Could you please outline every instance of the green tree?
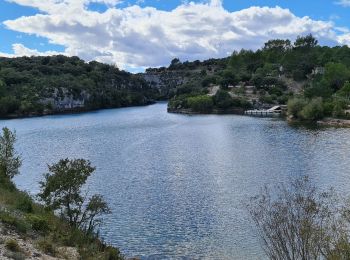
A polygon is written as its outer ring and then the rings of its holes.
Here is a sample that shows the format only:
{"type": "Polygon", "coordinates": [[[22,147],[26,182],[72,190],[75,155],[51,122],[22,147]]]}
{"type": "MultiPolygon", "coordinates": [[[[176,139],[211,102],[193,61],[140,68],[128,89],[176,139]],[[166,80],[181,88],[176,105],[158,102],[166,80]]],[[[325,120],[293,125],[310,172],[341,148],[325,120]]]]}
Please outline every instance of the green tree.
{"type": "Polygon", "coordinates": [[[323,82],[334,90],[336,91],[343,87],[346,81],[350,79],[350,72],[348,68],[344,64],[340,63],[327,63],[325,69],[325,73],[323,77],[323,82]]]}
{"type": "Polygon", "coordinates": [[[213,108],[213,101],[212,97],[205,95],[200,95],[202,96],[191,97],[187,99],[188,106],[194,111],[196,112],[205,113],[211,112],[213,108]]]}
{"type": "Polygon", "coordinates": [[[15,175],[19,174],[19,169],[22,163],[22,162],[19,156],[15,150],[14,145],[16,141],[16,133],[11,131],[6,127],[2,129],[2,134],[0,137],[0,174],[9,179],[12,179],[15,175]]]}
{"type": "Polygon", "coordinates": [[[315,98],[313,99],[305,105],[300,113],[302,118],[305,120],[314,121],[323,118],[324,114],[323,102],[322,98],[315,98]]]}
{"type": "Polygon", "coordinates": [[[348,80],[344,85],[338,92],[338,94],[339,94],[349,100],[350,100],[350,83],[348,80]]]}
{"type": "Polygon", "coordinates": [[[308,34],[310,35],[302,36],[298,36],[294,44],[295,47],[298,48],[313,48],[317,46],[318,44],[318,43],[317,39],[312,36],[312,34],[308,34]]]}
{"type": "Polygon", "coordinates": [[[300,117],[300,113],[306,104],[307,104],[307,100],[306,100],[303,98],[299,97],[295,97],[295,98],[289,100],[287,104],[288,112],[289,115],[295,117],[293,118],[298,118],[300,117]]]}
{"type": "Polygon", "coordinates": [[[91,162],[83,159],[76,159],[72,160],[66,159],[61,159],[58,163],[48,166],[50,173],[44,174],[44,181],[40,182],[41,190],[39,197],[49,208],[60,212],[61,217],[67,220],[71,226],[79,228],[87,232],[93,232],[96,227],[100,222],[99,217],[104,214],[110,213],[110,210],[104,201],[101,195],[94,195],[89,200],[87,194],[83,194],[82,187],[86,182],[88,177],[94,172],[95,168],[91,166],[91,162]]]}
{"type": "Polygon", "coordinates": [[[6,85],[5,82],[3,82],[0,78],[0,97],[4,97],[7,91],[6,89],[6,85]]]}
{"type": "Polygon", "coordinates": [[[217,107],[222,109],[226,109],[232,106],[233,102],[232,98],[227,91],[221,90],[219,90],[215,95],[213,99],[214,99],[214,102],[217,107]]]}
{"type": "Polygon", "coordinates": [[[279,52],[283,52],[291,49],[291,44],[290,40],[276,39],[274,40],[270,40],[264,44],[263,50],[266,51],[271,51],[271,50],[279,52]]]}

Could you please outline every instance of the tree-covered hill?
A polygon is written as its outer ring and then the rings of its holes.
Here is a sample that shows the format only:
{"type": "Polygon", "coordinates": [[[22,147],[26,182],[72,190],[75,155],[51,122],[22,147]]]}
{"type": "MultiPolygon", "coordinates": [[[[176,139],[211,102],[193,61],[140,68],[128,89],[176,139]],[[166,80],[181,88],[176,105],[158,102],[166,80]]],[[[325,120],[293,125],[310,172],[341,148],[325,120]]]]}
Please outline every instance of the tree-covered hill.
{"type": "Polygon", "coordinates": [[[290,115],[297,119],[316,120],[325,116],[345,117],[348,110],[350,93],[350,48],[346,46],[329,47],[320,45],[312,35],[296,38],[294,44],[289,40],[270,40],[258,51],[247,50],[235,51],[230,57],[203,61],[182,62],[178,59],[173,59],[169,67],[151,68],[137,75],[122,71],[113,66],[94,61],[87,63],[77,57],[54,56],[44,57],[0,58],[0,117],[35,115],[71,111],[80,111],[104,108],[112,108],[148,104],[157,99],[169,99],[169,110],[174,112],[186,110],[191,112],[208,113],[218,111],[227,112],[242,111],[248,108],[268,108],[277,104],[288,104],[290,115]]]}
{"type": "MultiPolygon", "coordinates": [[[[202,68],[192,75],[184,83],[177,86],[169,92],[170,101],[169,108],[173,111],[187,109],[191,109],[198,112],[209,112],[216,108],[223,110],[239,107],[245,108],[251,106],[257,108],[270,107],[276,104],[287,104],[288,99],[292,104],[295,98],[302,99],[297,110],[293,111],[293,115],[302,119],[314,119],[326,116],[345,116],[344,112],[349,104],[350,90],[350,48],[346,46],[327,47],[319,45],[317,40],[311,35],[299,37],[293,44],[290,40],[270,40],[260,49],[256,51],[246,50],[235,52],[228,58],[216,61],[216,63],[224,64],[213,71],[204,66],[205,62],[199,62],[197,68],[202,68]],[[304,109],[306,105],[312,103],[313,107],[304,109]],[[317,107],[321,109],[320,113],[316,113],[317,107]],[[220,91],[212,92],[215,87],[220,91]]],[[[168,73],[173,70],[174,66],[180,68],[187,66],[176,59],[170,67],[164,70],[168,73]]]]}
{"type": "Polygon", "coordinates": [[[77,57],[67,57],[59,55],[60,56],[40,57],[0,58],[0,117],[16,116],[37,115],[57,112],[86,110],[104,108],[110,108],[148,104],[158,97],[158,91],[154,89],[140,77],[121,70],[113,66],[94,61],[87,63],[77,57]]]}

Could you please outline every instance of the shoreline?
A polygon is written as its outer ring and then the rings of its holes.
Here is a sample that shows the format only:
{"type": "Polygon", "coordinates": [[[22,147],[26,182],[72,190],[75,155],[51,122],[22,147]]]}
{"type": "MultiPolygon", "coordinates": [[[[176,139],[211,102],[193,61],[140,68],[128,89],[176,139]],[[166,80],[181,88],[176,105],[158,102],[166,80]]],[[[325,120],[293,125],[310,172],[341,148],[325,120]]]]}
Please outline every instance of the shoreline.
{"type": "Polygon", "coordinates": [[[319,126],[332,127],[349,128],[350,126],[350,120],[348,119],[342,119],[330,118],[327,118],[320,120],[315,123],[319,126]]]}
{"type": "MultiPolygon", "coordinates": [[[[297,120],[294,120],[282,115],[282,116],[279,117],[283,119],[287,122],[291,124],[312,125],[322,127],[331,127],[346,128],[350,128],[350,119],[325,118],[324,119],[313,122],[305,122],[297,120]]],[[[238,109],[222,110],[214,109],[210,112],[205,113],[192,111],[191,109],[176,109],[168,108],[166,112],[170,113],[188,115],[245,115],[243,109],[238,109]]]]}
{"type": "Polygon", "coordinates": [[[112,107],[100,108],[77,108],[58,111],[48,111],[41,113],[20,114],[10,114],[6,116],[0,116],[0,120],[8,120],[19,119],[32,118],[48,116],[57,115],[67,115],[82,114],[92,112],[96,112],[101,110],[114,109],[126,108],[148,106],[152,105],[157,103],[157,101],[153,101],[146,104],[135,105],[131,106],[112,107]]]}
{"type": "Polygon", "coordinates": [[[200,112],[196,112],[191,109],[177,109],[169,108],[168,106],[167,111],[169,113],[179,114],[190,115],[244,115],[244,110],[240,108],[229,109],[225,110],[217,109],[213,109],[212,111],[204,113],[200,112]]]}

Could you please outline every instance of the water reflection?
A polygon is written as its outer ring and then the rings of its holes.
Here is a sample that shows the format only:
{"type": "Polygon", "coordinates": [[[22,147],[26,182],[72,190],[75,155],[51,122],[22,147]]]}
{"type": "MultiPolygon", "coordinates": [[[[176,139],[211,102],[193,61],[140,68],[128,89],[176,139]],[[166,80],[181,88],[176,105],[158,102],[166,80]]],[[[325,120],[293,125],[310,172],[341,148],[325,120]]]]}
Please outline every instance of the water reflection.
{"type": "Polygon", "coordinates": [[[284,121],[273,119],[264,119],[236,116],[185,116],[166,113],[166,103],[160,103],[153,106],[102,111],[77,115],[67,115],[15,120],[0,121],[0,125],[16,129],[18,136],[18,148],[24,159],[21,176],[16,177],[17,186],[34,194],[38,192],[38,183],[46,169],[46,165],[64,157],[90,159],[98,169],[88,182],[90,191],[103,194],[114,212],[106,218],[100,233],[106,241],[120,247],[126,255],[157,259],[171,258],[196,259],[262,259],[262,252],[241,202],[258,191],[262,185],[289,181],[296,176],[307,174],[321,187],[332,186],[343,193],[350,193],[350,159],[350,129],[315,129],[288,126],[284,121]]]}

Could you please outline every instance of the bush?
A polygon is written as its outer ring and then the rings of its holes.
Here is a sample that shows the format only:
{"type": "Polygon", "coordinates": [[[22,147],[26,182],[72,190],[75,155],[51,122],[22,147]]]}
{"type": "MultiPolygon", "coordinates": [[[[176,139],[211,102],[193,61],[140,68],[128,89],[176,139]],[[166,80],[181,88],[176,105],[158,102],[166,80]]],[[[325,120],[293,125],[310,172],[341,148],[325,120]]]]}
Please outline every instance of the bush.
{"type": "Polygon", "coordinates": [[[20,246],[19,246],[17,241],[13,239],[9,239],[11,240],[6,241],[5,246],[7,249],[13,252],[20,252],[21,250],[20,246]]]}
{"type": "Polygon", "coordinates": [[[314,98],[302,109],[301,114],[301,115],[304,120],[313,121],[323,118],[324,114],[323,103],[322,98],[314,98]]]}
{"type": "Polygon", "coordinates": [[[289,100],[287,105],[288,109],[288,114],[296,118],[298,118],[300,117],[300,113],[304,107],[307,103],[307,100],[303,98],[294,98],[289,100]]]}
{"type": "Polygon", "coordinates": [[[4,222],[3,223],[14,227],[17,231],[22,233],[26,233],[30,228],[29,224],[25,221],[16,217],[13,216],[8,213],[4,212],[0,212],[0,221],[4,222]]]}
{"type": "Polygon", "coordinates": [[[191,97],[187,99],[187,102],[189,106],[193,111],[202,113],[211,112],[213,108],[213,104],[214,105],[212,97],[205,95],[200,95],[202,96],[191,97]]]}
{"type": "Polygon", "coordinates": [[[38,246],[44,253],[49,255],[54,256],[56,255],[56,250],[54,246],[51,242],[46,239],[41,239],[43,240],[38,241],[38,246]]]}
{"type": "Polygon", "coordinates": [[[33,204],[32,200],[29,195],[25,194],[22,195],[24,196],[20,196],[17,201],[16,206],[17,209],[27,213],[29,213],[33,212],[33,204]]]}
{"type": "Polygon", "coordinates": [[[27,218],[30,223],[31,223],[32,227],[32,229],[36,231],[45,233],[49,231],[50,230],[48,222],[45,218],[40,216],[34,215],[29,215],[27,218]]]}
{"type": "Polygon", "coordinates": [[[118,260],[123,259],[120,253],[116,248],[111,247],[107,246],[109,247],[106,247],[104,255],[105,256],[104,259],[109,260],[118,260]]]}
{"type": "Polygon", "coordinates": [[[268,95],[264,95],[266,96],[261,96],[259,99],[261,102],[269,104],[273,104],[274,102],[273,97],[268,95]]]}
{"type": "Polygon", "coordinates": [[[232,106],[233,102],[232,103],[232,98],[227,91],[221,90],[219,90],[213,98],[216,106],[221,109],[226,109],[232,106]]]}
{"type": "Polygon", "coordinates": [[[248,202],[246,207],[257,229],[257,235],[261,242],[268,259],[349,259],[349,243],[348,226],[349,220],[347,215],[349,211],[347,205],[339,205],[341,204],[333,190],[326,191],[317,189],[307,176],[302,176],[287,184],[276,184],[273,189],[266,187],[256,196],[252,197],[248,202]]]}

